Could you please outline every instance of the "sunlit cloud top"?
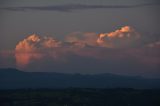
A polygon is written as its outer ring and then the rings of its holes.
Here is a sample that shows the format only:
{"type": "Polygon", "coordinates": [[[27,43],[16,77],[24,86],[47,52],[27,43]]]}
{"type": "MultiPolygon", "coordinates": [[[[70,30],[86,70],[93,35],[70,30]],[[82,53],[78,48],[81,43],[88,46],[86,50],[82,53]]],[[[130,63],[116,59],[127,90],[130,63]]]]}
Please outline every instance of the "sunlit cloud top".
{"type": "MultiPolygon", "coordinates": [[[[115,58],[120,58],[125,57],[125,54],[135,56],[137,57],[137,53],[136,56],[133,52],[129,52],[133,50],[137,51],[138,49],[138,53],[140,56],[142,52],[142,55],[143,50],[139,49],[140,47],[149,48],[154,48],[158,46],[159,46],[158,40],[156,43],[151,42],[147,44],[145,44],[141,45],[142,39],[140,34],[133,28],[129,26],[124,26],[119,29],[109,33],[102,33],[98,34],[93,32],[88,32],[84,33],[78,32],[72,33],[68,35],[64,38],[64,41],[60,41],[54,38],[45,36],[40,36],[35,34],[31,35],[19,42],[16,46],[15,51],[15,55],[18,68],[19,67],[25,67],[31,62],[37,60],[43,60],[43,58],[48,57],[49,57],[55,61],[59,61],[63,62],[67,60],[68,56],[72,55],[71,54],[98,59],[106,59],[110,54],[110,58],[114,57],[115,58]],[[107,50],[112,48],[114,50],[121,50],[119,49],[125,50],[124,54],[118,53],[118,54],[113,52],[112,55],[107,50]],[[104,51],[103,52],[103,53],[100,52],[104,51]]],[[[158,62],[157,65],[160,62],[156,60],[154,60],[158,62]]],[[[150,59],[150,56],[146,58],[150,59]]],[[[142,57],[140,58],[144,57],[143,55],[142,57]]]]}

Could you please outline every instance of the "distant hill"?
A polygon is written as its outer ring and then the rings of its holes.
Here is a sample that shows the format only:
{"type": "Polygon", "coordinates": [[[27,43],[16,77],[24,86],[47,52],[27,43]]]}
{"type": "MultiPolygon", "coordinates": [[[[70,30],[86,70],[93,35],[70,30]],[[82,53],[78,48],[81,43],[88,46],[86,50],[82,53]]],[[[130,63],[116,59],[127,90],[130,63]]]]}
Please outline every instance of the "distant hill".
{"type": "Polygon", "coordinates": [[[31,88],[66,88],[70,87],[83,88],[147,88],[160,88],[160,79],[149,79],[141,77],[128,76],[116,75],[107,73],[103,74],[93,74],[95,75],[86,74],[88,75],[76,74],[56,73],[54,72],[26,72],[20,71],[16,69],[11,69],[7,68],[9,69],[0,69],[0,89],[12,89],[31,88]]]}

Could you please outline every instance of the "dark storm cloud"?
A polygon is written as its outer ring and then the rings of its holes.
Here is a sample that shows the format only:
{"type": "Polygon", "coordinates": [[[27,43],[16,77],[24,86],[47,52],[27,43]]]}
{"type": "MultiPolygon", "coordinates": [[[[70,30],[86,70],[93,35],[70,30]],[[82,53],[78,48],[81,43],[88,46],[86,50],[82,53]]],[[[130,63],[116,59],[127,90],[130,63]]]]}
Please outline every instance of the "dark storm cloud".
{"type": "Polygon", "coordinates": [[[31,6],[25,7],[10,7],[0,8],[2,10],[17,11],[23,11],[36,10],[51,11],[57,11],[66,12],[70,12],[74,10],[79,10],[94,9],[114,9],[133,8],[141,7],[145,6],[160,5],[160,3],[158,2],[156,3],[146,3],[142,4],[130,5],[95,5],[79,4],[69,4],[61,5],[45,6],[35,6],[29,7],[31,6]]]}

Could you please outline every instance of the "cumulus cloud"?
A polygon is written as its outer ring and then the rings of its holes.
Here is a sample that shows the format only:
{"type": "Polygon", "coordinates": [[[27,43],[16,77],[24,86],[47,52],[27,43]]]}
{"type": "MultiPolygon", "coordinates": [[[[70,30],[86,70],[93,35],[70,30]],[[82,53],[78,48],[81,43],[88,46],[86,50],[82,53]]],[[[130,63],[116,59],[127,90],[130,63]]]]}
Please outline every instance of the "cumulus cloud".
{"type": "Polygon", "coordinates": [[[56,47],[60,47],[61,46],[61,42],[54,39],[50,37],[41,37],[35,34],[34,34],[32,35],[31,35],[27,38],[19,42],[16,46],[15,50],[15,54],[16,60],[18,67],[23,67],[27,65],[31,60],[32,59],[40,59],[44,56],[43,55],[42,51],[48,51],[49,54],[50,50],[51,50],[56,47]]]}
{"type": "Polygon", "coordinates": [[[137,42],[140,37],[140,36],[134,29],[129,26],[125,26],[113,32],[97,34],[93,32],[84,32],[86,33],[79,32],[75,32],[70,34],[66,36],[64,41],[59,41],[51,37],[45,37],[47,36],[41,37],[35,34],[29,36],[23,40],[19,42],[16,46],[15,51],[15,55],[18,68],[19,67],[24,67],[28,65],[32,60],[39,60],[47,56],[55,60],[65,60],[66,55],[71,54],[75,54],[75,55],[92,57],[98,59],[102,59],[107,56],[99,52],[104,52],[97,48],[101,47],[108,48],[118,48],[131,47],[133,43],[137,43],[137,42]]]}
{"type": "Polygon", "coordinates": [[[79,32],[75,32],[70,34],[66,37],[66,41],[81,47],[90,46],[99,47],[114,48],[118,48],[133,47],[138,46],[140,43],[141,35],[136,31],[135,30],[135,29],[129,26],[124,26],[119,29],[112,32],[106,33],[101,33],[99,34],[91,32],[85,33],[79,32]]]}
{"type": "Polygon", "coordinates": [[[98,37],[97,42],[100,46],[113,48],[118,47],[128,47],[135,46],[137,44],[140,37],[140,34],[133,29],[133,28],[129,26],[125,26],[113,32],[107,33],[103,33],[99,34],[99,39],[98,37]]]}
{"type": "MultiPolygon", "coordinates": [[[[44,68],[53,69],[59,71],[65,72],[65,70],[69,71],[73,70],[78,72],[86,70],[99,71],[108,71],[117,72],[121,69],[120,71],[136,70],[135,73],[139,73],[146,69],[147,70],[157,70],[160,63],[160,55],[159,57],[160,50],[156,48],[159,47],[159,42],[149,42],[144,46],[138,45],[142,40],[142,36],[133,28],[129,26],[124,26],[119,29],[112,32],[106,33],[102,33],[98,34],[93,32],[76,32],[69,34],[65,37],[63,41],[60,41],[54,38],[50,37],[40,36],[35,34],[31,35],[19,42],[16,46],[15,51],[15,55],[16,63],[18,68],[37,67],[41,68],[37,70],[46,69],[44,68]]],[[[133,72],[128,72],[131,73],[133,72]]]]}
{"type": "Polygon", "coordinates": [[[98,46],[96,41],[98,38],[97,34],[93,32],[88,32],[84,33],[80,32],[76,32],[72,33],[66,36],[65,41],[71,43],[75,46],[81,47],[90,46],[98,46]]]}

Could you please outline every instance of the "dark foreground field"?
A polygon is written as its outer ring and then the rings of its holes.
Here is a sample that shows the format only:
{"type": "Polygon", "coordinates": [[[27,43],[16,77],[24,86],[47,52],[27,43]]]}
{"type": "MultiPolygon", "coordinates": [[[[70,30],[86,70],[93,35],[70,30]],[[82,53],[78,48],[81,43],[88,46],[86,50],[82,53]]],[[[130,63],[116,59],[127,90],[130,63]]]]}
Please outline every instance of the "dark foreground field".
{"type": "Polygon", "coordinates": [[[160,106],[160,89],[153,90],[145,90],[125,89],[95,89],[73,88],[70,88],[66,89],[36,89],[38,90],[32,89],[10,90],[0,90],[0,106],[160,106]]]}

